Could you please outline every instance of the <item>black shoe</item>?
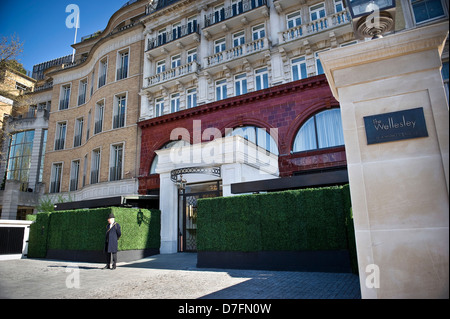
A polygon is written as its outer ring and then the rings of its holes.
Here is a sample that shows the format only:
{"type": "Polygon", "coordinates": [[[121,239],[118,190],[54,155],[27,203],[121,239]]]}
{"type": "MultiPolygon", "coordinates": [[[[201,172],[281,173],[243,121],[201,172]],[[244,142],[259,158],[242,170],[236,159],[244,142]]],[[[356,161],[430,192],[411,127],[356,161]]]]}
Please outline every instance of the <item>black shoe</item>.
{"type": "Polygon", "coordinates": [[[101,269],[103,270],[107,269],[111,269],[109,264],[107,265],[103,268],[101,269]]]}
{"type": "Polygon", "coordinates": [[[113,264],[111,269],[114,270],[116,269],[116,264],[113,264]]]}

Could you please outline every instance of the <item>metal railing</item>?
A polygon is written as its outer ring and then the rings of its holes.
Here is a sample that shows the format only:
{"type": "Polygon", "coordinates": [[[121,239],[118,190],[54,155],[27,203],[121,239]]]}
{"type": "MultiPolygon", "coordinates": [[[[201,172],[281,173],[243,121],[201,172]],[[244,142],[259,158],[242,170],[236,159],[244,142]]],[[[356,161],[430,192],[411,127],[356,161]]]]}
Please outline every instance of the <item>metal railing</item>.
{"type": "Polygon", "coordinates": [[[55,142],[55,150],[63,150],[65,146],[65,139],[63,138],[59,139],[56,139],[55,142]]]}
{"type": "Polygon", "coordinates": [[[68,109],[69,105],[69,99],[64,99],[60,100],[59,106],[59,110],[63,110],[68,109]]]}
{"type": "Polygon", "coordinates": [[[244,0],[237,3],[222,9],[214,12],[208,15],[205,15],[205,28],[233,17],[252,10],[259,7],[263,6],[267,6],[267,0],[244,0]]]}
{"type": "Polygon", "coordinates": [[[114,115],[113,120],[113,129],[115,129],[120,128],[125,126],[125,114],[121,114],[117,115],[114,115]]]}
{"type": "Polygon", "coordinates": [[[190,23],[178,27],[170,31],[160,34],[156,37],[148,40],[147,46],[147,50],[151,50],[158,47],[166,44],[176,40],[193,33],[198,33],[200,32],[199,28],[198,23],[190,23]]]}
{"type": "Polygon", "coordinates": [[[122,79],[127,78],[128,74],[128,68],[129,67],[125,66],[120,68],[117,70],[117,80],[121,80],[122,79]]]}
{"type": "Polygon", "coordinates": [[[113,166],[115,167],[110,167],[110,181],[117,181],[122,179],[122,167],[120,166],[113,166]]]}
{"type": "Polygon", "coordinates": [[[103,124],[103,122],[101,121],[97,121],[96,123],[95,121],[94,130],[94,134],[98,134],[98,133],[102,132],[103,124]]]}
{"type": "Polygon", "coordinates": [[[50,193],[59,193],[60,191],[60,181],[53,181],[55,182],[51,182],[50,187],[50,193]]]}

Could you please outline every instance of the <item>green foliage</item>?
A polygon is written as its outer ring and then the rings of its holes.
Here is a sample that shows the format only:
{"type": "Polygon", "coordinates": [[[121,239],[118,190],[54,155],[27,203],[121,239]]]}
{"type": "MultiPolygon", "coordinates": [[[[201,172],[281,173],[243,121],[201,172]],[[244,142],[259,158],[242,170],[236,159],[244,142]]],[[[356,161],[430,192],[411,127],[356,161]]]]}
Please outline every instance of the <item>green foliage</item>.
{"type": "Polygon", "coordinates": [[[122,230],[122,236],[119,241],[119,250],[133,250],[151,248],[159,249],[160,245],[160,211],[156,210],[137,209],[113,207],[108,208],[88,209],[47,213],[40,213],[35,216],[36,221],[30,228],[29,256],[33,258],[44,258],[48,249],[63,250],[103,250],[107,223],[107,218],[110,213],[114,213],[116,222],[120,223],[122,230]]]}
{"type": "Polygon", "coordinates": [[[350,198],[348,186],[288,191],[254,195],[246,195],[223,198],[203,199],[198,201],[198,234],[197,243],[199,251],[292,251],[315,250],[333,250],[348,249],[348,228],[350,209],[350,198]]]}

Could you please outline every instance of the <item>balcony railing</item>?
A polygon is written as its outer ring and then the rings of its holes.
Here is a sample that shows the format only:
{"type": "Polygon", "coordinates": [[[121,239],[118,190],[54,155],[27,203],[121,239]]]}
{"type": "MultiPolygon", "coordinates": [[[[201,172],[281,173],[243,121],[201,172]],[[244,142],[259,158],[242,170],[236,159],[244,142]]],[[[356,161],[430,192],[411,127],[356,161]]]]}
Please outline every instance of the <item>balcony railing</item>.
{"type": "Polygon", "coordinates": [[[208,67],[216,65],[222,63],[241,57],[269,48],[268,39],[266,38],[263,38],[256,40],[247,44],[243,44],[239,46],[234,47],[231,49],[220,52],[213,55],[207,58],[207,65],[208,67]]]}
{"type": "Polygon", "coordinates": [[[197,72],[199,69],[199,64],[195,61],[192,62],[185,65],[174,68],[147,78],[147,87],[148,87],[162,83],[171,80],[181,77],[188,74],[197,72]]]}
{"type": "Polygon", "coordinates": [[[91,170],[91,175],[90,184],[95,184],[99,182],[99,170],[93,170],[92,172],[91,170]]]}
{"type": "Polygon", "coordinates": [[[289,29],[281,33],[281,37],[280,42],[287,42],[307,36],[316,33],[342,25],[350,23],[350,18],[347,11],[342,11],[337,13],[300,25],[289,29]]]}
{"type": "Polygon", "coordinates": [[[188,23],[188,24],[175,28],[171,31],[160,34],[156,37],[148,40],[147,50],[151,50],[158,47],[176,40],[193,33],[199,33],[199,27],[197,23],[188,23]]]}
{"type": "Polygon", "coordinates": [[[70,191],[77,191],[78,189],[78,179],[71,179],[70,182],[70,191]]]}
{"type": "Polygon", "coordinates": [[[129,67],[125,66],[120,68],[117,70],[117,80],[121,80],[122,79],[127,78],[128,74],[128,68],[129,67]]]}
{"type": "Polygon", "coordinates": [[[53,181],[52,183],[51,181],[50,188],[50,193],[59,193],[60,191],[60,181],[53,181]]]}
{"type": "Polygon", "coordinates": [[[98,82],[98,88],[99,88],[105,85],[106,83],[106,74],[104,74],[100,76],[98,82]]]}
{"type": "Polygon", "coordinates": [[[79,106],[85,103],[86,101],[86,93],[84,93],[78,96],[78,106],[79,106]]]}
{"type": "Polygon", "coordinates": [[[79,134],[75,136],[74,139],[74,147],[76,147],[81,146],[82,140],[82,136],[83,135],[79,134]]]}
{"type": "Polygon", "coordinates": [[[267,0],[244,0],[230,6],[214,12],[208,15],[205,15],[205,28],[233,17],[252,10],[259,7],[267,5],[267,0]]]}

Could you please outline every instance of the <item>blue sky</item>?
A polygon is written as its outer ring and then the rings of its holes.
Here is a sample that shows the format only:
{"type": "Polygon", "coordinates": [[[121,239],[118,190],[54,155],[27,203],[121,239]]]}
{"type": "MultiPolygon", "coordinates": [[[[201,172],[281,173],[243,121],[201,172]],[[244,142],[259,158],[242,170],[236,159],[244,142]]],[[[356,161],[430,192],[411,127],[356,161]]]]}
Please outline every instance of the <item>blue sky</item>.
{"type": "Polygon", "coordinates": [[[66,19],[70,13],[66,13],[66,7],[70,4],[75,4],[79,6],[80,10],[80,29],[78,29],[77,42],[79,42],[82,37],[104,29],[113,13],[120,9],[128,0],[64,0],[44,1],[30,0],[26,1],[22,0],[0,0],[0,36],[10,36],[14,34],[23,42],[23,52],[18,59],[28,71],[32,71],[33,65],[66,55],[72,54],[73,48],[70,46],[74,43],[75,29],[68,29],[66,26],[66,19]]]}

